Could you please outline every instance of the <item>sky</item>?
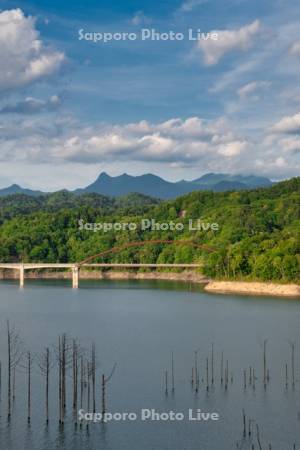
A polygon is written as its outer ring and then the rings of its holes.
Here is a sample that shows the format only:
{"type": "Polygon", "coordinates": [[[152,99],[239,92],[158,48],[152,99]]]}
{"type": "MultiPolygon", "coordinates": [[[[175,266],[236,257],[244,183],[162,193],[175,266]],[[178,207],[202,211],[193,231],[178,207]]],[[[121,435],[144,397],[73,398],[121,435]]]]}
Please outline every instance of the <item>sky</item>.
{"type": "Polygon", "coordinates": [[[300,175],[300,0],[166,0],[159,2],[144,0],[74,0],[70,3],[56,0],[22,1],[0,0],[0,188],[16,183],[26,187],[51,191],[64,188],[71,189],[88,185],[103,171],[115,176],[124,173],[135,175],[152,172],[169,180],[194,179],[208,172],[255,174],[266,176],[276,181],[300,175]]]}

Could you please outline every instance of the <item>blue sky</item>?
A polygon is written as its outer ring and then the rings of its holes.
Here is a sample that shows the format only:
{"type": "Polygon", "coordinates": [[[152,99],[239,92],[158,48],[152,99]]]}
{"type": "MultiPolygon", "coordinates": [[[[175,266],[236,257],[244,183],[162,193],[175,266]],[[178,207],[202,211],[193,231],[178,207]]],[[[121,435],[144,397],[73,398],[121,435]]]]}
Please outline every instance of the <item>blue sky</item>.
{"type": "Polygon", "coordinates": [[[153,2],[147,1],[74,1],[70,4],[57,1],[0,1],[0,40],[3,63],[0,70],[0,187],[15,182],[30,187],[53,190],[64,187],[72,188],[88,184],[103,170],[115,175],[125,172],[135,175],[151,171],[168,179],[193,179],[207,172],[255,173],[277,179],[300,175],[300,5],[298,1],[192,0],[153,2]],[[135,33],[139,37],[134,41],[125,40],[106,43],[78,39],[80,28],[86,33],[135,33]],[[158,32],[184,33],[184,39],[171,41],[140,40],[141,29],[154,29],[158,32]],[[217,34],[218,40],[192,41],[188,39],[188,29],[217,34]]]}

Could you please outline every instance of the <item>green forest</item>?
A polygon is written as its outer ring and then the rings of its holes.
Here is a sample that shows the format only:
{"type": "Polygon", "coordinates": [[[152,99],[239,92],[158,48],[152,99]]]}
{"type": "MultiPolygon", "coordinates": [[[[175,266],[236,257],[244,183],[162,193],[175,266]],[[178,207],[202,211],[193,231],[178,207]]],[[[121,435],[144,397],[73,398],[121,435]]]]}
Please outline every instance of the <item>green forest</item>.
{"type": "Polygon", "coordinates": [[[245,191],[216,193],[211,191],[197,191],[169,201],[161,201],[138,194],[131,194],[117,199],[96,194],[75,195],[66,191],[34,197],[15,195],[0,198],[0,262],[79,262],[91,255],[129,242],[149,240],[190,240],[208,245],[215,250],[211,252],[189,245],[159,244],[127,249],[120,253],[107,256],[98,262],[188,263],[202,262],[204,274],[217,279],[269,280],[281,282],[299,282],[300,251],[300,177],[274,184],[272,187],[245,191]],[[124,222],[137,223],[136,231],[90,231],[79,227],[80,220],[85,223],[124,222]],[[141,218],[152,218],[158,222],[166,222],[185,223],[183,231],[156,231],[142,230],[140,226],[141,218]],[[218,223],[218,230],[191,231],[187,225],[190,219],[200,219],[204,223],[218,223]]]}

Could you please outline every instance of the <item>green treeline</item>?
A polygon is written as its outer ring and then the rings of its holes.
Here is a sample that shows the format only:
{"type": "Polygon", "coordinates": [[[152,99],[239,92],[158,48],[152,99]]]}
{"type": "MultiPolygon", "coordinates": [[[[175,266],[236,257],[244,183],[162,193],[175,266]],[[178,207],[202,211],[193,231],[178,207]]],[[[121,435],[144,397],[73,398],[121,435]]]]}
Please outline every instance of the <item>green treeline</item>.
{"type": "Polygon", "coordinates": [[[211,253],[185,245],[149,245],[139,248],[125,250],[118,254],[113,254],[100,261],[121,262],[177,263],[200,262],[204,264],[203,272],[211,277],[228,279],[269,280],[284,282],[299,281],[300,251],[300,178],[296,178],[273,185],[269,188],[245,191],[216,193],[209,191],[199,191],[168,201],[161,202],[139,194],[132,194],[122,198],[115,199],[96,194],[75,195],[64,191],[35,198],[22,195],[16,195],[0,198],[0,262],[18,261],[31,262],[78,262],[98,252],[133,241],[153,240],[157,239],[170,240],[192,239],[200,243],[204,243],[214,248],[215,252],[211,253]],[[133,231],[126,230],[122,231],[94,232],[79,228],[79,219],[86,223],[106,223],[128,222],[137,224],[137,229],[133,231]],[[161,223],[172,222],[184,223],[184,229],[180,231],[157,231],[141,230],[140,223],[143,218],[149,218],[161,223]],[[204,223],[217,223],[220,230],[198,231],[190,231],[188,225],[189,219],[200,219],[204,223]]]}

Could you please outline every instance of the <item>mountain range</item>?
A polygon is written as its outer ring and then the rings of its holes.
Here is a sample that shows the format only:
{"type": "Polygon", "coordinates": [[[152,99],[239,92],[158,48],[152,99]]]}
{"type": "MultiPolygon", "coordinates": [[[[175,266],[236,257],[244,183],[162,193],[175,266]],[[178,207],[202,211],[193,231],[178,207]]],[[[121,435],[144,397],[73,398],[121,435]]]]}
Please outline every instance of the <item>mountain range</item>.
{"type": "MultiPolygon", "coordinates": [[[[219,173],[212,173],[206,174],[194,180],[190,181],[183,180],[176,182],[167,181],[162,178],[152,174],[146,174],[138,176],[133,176],[126,174],[114,177],[109,176],[106,172],[102,172],[94,182],[84,188],[80,188],[73,191],[75,194],[92,193],[96,193],[104,195],[117,197],[132,193],[138,193],[157,198],[165,199],[169,199],[177,197],[193,191],[206,190],[211,190],[216,192],[251,189],[261,187],[267,187],[273,184],[268,178],[252,175],[235,175],[219,173]]],[[[16,184],[14,184],[6,188],[0,190],[0,196],[5,196],[15,194],[23,194],[31,196],[41,196],[47,192],[25,189],[16,184]]]]}

